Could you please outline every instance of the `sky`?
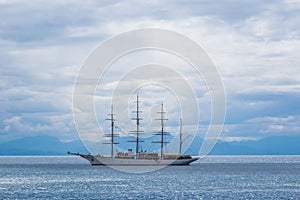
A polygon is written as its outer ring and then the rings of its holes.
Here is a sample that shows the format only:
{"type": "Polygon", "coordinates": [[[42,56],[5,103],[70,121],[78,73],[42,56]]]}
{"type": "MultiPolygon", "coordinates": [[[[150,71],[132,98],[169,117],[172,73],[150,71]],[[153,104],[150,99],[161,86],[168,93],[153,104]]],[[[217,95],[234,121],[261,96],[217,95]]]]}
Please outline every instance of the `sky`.
{"type": "Polygon", "coordinates": [[[285,135],[300,136],[300,58],[300,0],[270,1],[234,1],[230,0],[222,1],[153,1],[149,2],[135,1],[41,1],[34,0],[30,1],[0,0],[0,86],[1,90],[0,99],[0,142],[31,136],[42,135],[48,135],[56,137],[62,141],[70,141],[78,139],[73,119],[72,108],[72,94],[75,80],[83,62],[89,54],[98,44],[115,35],[123,32],[145,27],[162,28],[176,31],[187,36],[201,45],[214,63],[222,78],[226,92],[227,100],[227,107],[225,124],[220,139],[226,141],[256,140],[264,137],[285,135]]]}

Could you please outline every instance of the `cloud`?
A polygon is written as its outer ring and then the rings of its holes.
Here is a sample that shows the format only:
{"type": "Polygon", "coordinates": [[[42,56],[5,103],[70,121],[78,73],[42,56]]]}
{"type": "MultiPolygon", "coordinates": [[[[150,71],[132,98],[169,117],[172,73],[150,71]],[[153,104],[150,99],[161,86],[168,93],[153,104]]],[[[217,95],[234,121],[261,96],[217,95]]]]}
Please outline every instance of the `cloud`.
{"type": "MultiPolygon", "coordinates": [[[[74,0],[66,2],[52,1],[43,2],[34,0],[27,4],[21,1],[0,1],[1,19],[5,19],[0,25],[0,79],[1,93],[0,97],[1,129],[2,141],[16,137],[21,137],[25,132],[53,134],[60,138],[76,136],[72,122],[71,111],[73,84],[82,62],[87,55],[98,43],[115,34],[137,28],[150,27],[165,28],[181,32],[201,44],[215,63],[221,74],[226,88],[228,100],[227,119],[223,136],[230,139],[255,138],[275,134],[299,134],[297,124],[294,120],[298,119],[299,111],[298,107],[300,89],[299,64],[300,41],[299,2],[295,0],[277,1],[226,1],[221,3],[217,1],[205,1],[201,2],[187,1],[153,1],[149,2],[131,1],[87,1],[83,2],[74,0]],[[67,116],[63,121],[59,123],[60,116],[67,116]]],[[[206,107],[209,96],[201,86],[197,91],[203,112],[209,114],[210,109],[206,107]]],[[[197,78],[187,73],[190,81],[197,85],[197,78]]],[[[114,87],[114,83],[108,80],[107,87],[114,87]]],[[[207,123],[209,117],[202,119],[207,123]]]]}
{"type": "Polygon", "coordinates": [[[285,123],[294,121],[296,117],[294,116],[280,117],[276,117],[264,116],[266,117],[261,117],[250,119],[249,118],[248,122],[255,123],[260,123],[264,122],[271,123],[285,123]]]}
{"type": "Polygon", "coordinates": [[[10,118],[3,120],[0,127],[0,141],[3,142],[18,138],[33,136],[44,134],[57,137],[62,140],[74,140],[75,136],[73,134],[75,130],[73,125],[71,121],[73,116],[69,115],[54,116],[58,113],[52,113],[53,117],[49,112],[46,117],[41,113],[36,113],[32,114],[26,113],[28,114],[24,114],[17,116],[13,116],[10,118]],[[61,134],[58,137],[57,133],[61,134]]]}
{"type": "Polygon", "coordinates": [[[257,140],[259,139],[255,137],[233,137],[227,136],[229,137],[221,137],[220,140],[227,142],[242,141],[257,140]]]}
{"type": "Polygon", "coordinates": [[[299,135],[300,128],[299,124],[300,120],[300,115],[290,115],[288,116],[281,117],[268,116],[256,117],[248,119],[238,123],[226,124],[225,125],[223,133],[221,139],[227,142],[229,137],[231,142],[236,138],[237,141],[243,140],[256,139],[260,139],[265,137],[272,136],[286,135],[295,136],[299,135]]]}
{"type": "Polygon", "coordinates": [[[300,130],[299,121],[300,123],[300,116],[298,115],[296,116],[276,117],[272,117],[268,116],[251,119],[247,121],[254,124],[259,124],[260,128],[259,133],[269,135],[269,134],[290,135],[298,135],[300,130]]]}

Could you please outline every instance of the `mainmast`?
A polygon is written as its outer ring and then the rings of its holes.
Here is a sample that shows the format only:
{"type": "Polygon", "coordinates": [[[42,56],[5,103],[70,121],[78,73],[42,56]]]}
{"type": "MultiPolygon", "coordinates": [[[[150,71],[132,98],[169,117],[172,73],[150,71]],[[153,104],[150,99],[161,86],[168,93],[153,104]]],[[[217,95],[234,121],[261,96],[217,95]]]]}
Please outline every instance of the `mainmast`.
{"type": "Polygon", "coordinates": [[[115,122],[113,110],[113,106],[111,106],[111,113],[107,115],[111,116],[109,117],[111,118],[105,119],[111,121],[111,134],[107,134],[103,135],[106,137],[110,137],[111,139],[111,141],[109,142],[103,143],[106,144],[111,144],[111,157],[113,157],[114,151],[114,144],[120,144],[116,142],[115,143],[114,138],[119,136],[119,134],[115,134],[114,131],[114,124],[115,122]]]}
{"type": "Polygon", "coordinates": [[[136,120],[136,130],[132,131],[130,131],[131,134],[135,134],[136,136],[135,140],[127,141],[130,142],[135,142],[136,144],[136,158],[138,158],[137,155],[138,157],[139,149],[139,143],[144,141],[140,140],[139,135],[144,131],[141,131],[139,126],[140,124],[140,120],[142,120],[141,116],[140,118],[140,113],[141,113],[143,112],[139,110],[139,102],[140,104],[138,93],[137,95],[137,100],[133,103],[136,103],[136,110],[131,112],[136,114],[137,115],[133,118],[130,119],[135,120],[136,120]]]}
{"type": "Polygon", "coordinates": [[[161,159],[163,159],[163,152],[164,144],[166,143],[170,143],[165,141],[164,140],[164,136],[169,135],[169,133],[165,131],[164,130],[164,125],[166,120],[169,120],[165,118],[164,117],[165,111],[164,113],[163,102],[161,105],[161,110],[160,112],[156,112],[160,114],[160,118],[155,120],[160,120],[161,122],[161,131],[159,131],[154,135],[159,135],[161,136],[161,140],[159,141],[154,141],[151,143],[160,143],[161,145],[161,159]]]}

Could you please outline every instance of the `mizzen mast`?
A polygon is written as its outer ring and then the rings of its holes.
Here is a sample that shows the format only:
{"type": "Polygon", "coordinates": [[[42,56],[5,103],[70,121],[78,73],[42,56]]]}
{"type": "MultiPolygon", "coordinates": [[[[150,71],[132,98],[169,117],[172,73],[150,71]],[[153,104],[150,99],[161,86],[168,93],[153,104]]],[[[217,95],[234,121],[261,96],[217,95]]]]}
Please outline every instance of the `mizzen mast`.
{"type": "Polygon", "coordinates": [[[183,144],[182,137],[182,120],[180,117],[180,139],[179,150],[179,154],[182,155],[182,142],[183,144]]]}

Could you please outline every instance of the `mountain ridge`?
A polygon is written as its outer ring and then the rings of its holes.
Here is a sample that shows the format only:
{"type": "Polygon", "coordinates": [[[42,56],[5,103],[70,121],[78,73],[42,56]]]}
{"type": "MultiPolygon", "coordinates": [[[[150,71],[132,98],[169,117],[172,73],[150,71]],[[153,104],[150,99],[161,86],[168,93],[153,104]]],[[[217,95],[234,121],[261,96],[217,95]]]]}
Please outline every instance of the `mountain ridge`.
{"type": "MultiPolygon", "coordinates": [[[[226,142],[218,140],[214,147],[210,153],[210,155],[300,155],[300,136],[271,136],[259,140],[226,142]]],[[[5,156],[10,156],[35,155],[66,155],[67,150],[68,151],[84,153],[88,153],[82,142],[78,140],[70,142],[60,142],[57,138],[49,136],[43,135],[42,136],[28,137],[7,142],[0,144],[0,155],[5,156]]],[[[201,145],[204,141],[200,137],[196,137],[190,147],[186,152],[186,154],[195,154],[195,155],[199,152],[201,145]]],[[[123,141],[127,140],[124,137],[123,141]]]]}

